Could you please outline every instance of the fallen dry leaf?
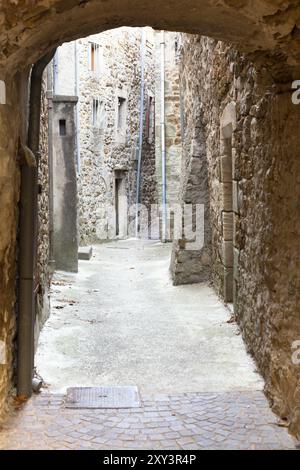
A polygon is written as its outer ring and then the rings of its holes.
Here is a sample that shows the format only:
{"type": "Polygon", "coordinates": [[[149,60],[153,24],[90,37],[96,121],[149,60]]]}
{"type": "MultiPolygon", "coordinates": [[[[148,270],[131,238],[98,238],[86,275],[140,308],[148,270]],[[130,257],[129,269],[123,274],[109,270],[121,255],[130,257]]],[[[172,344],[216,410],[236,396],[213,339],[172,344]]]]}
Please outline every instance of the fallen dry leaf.
{"type": "Polygon", "coordinates": [[[28,401],[28,397],[25,396],[25,395],[21,395],[13,398],[13,400],[12,404],[15,408],[19,408],[25,403],[28,401]]]}
{"type": "Polygon", "coordinates": [[[276,423],[277,425],[277,426],[281,427],[285,427],[285,428],[289,427],[290,423],[288,419],[286,418],[281,419],[279,418],[276,423]]]}
{"type": "Polygon", "coordinates": [[[236,322],[236,318],[235,315],[232,315],[228,321],[226,322],[229,324],[231,324],[236,322]]]}

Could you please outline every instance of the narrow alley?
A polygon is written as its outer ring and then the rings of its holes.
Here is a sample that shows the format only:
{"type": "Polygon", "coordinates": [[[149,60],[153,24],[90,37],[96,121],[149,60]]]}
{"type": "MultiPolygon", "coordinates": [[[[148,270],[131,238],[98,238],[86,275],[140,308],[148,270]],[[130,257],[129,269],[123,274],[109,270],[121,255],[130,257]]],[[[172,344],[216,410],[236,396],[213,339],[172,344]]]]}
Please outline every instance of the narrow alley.
{"type": "Polygon", "coordinates": [[[80,261],[79,274],[58,272],[53,278],[51,316],[41,334],[37,354],[36,365],[47,386],[8,421],[0,441],[2,449],[124,449],[128,448],[159,449],[279,449],[294,448],[295,443],[284,428],[279,426],[262,392],[263,383],[247,353],[235,323],[230,322],[231,314],[208,285],[190,285],[174,287],[168,275],[170,245],[152,241],[126,240],[96,245],[91,261],[80,261]],[[67,409],[65,393],[68,387],[113,386],[136,385],[142,398],[139,407],[124,409],[67,409]]]}
{"type": "Polygon", "coordinates": [[[53,282],[52,313],[41,334],[36,360],[38,372],[50,386],[50,391],[63,392],[66,387],[108,385],[137,385],[142,393],[173,393],[242,390],[262,390],[263,382],[254,371],[254,365],[244,351],[244,346],[236,326],[225,323],[231,316],[211,288],[204,285],[173,286],[168,273],[171,245],[153,241],[125,240],[97,245],[94,249],[94,256],[91,261],[82,261],[78,274],[57,274],[53,282]]]}
{"type": "Polygon", "coordinates": [[[171,458],[179,450],[300,450],[300,157],[300,2],[295,0],[67,0],[12,0],[0,4],[0,450],[127,450],[168,451],[171,458]]]}

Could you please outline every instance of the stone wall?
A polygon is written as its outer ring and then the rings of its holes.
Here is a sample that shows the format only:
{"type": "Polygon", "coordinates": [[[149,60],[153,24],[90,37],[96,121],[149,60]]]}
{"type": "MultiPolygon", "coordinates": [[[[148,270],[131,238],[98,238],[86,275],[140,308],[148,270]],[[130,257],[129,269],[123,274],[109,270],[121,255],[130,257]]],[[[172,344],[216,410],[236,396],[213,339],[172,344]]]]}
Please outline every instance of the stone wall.
{"type": "Polygon", "coordinates": [[[141,194],[140,199],[142,204],[146,206],[148,211],[152,204],[156,204],[158,199],[157,189],[156,168],[155,133],[155,125],[157,118],[156,85],[155,79],[156,67],[156,53],[155,42],[157,34],[152,28],[145,28],[145,89],[144,112],[143,140],[142,153],[141,176],[141,194]]]}
{"type": "MultiPolygon", "coordinates": [[[[300,107],[293,105],[291,99],[290,84],[275,84],[265,67],[256,67],[245,57],[223,43],[204,38],[184,35],[182,47],[183,72],[182,81],[187,116],[198,115],[202,119],[185,136],[185,145],[191,146],[194,134],[205,135],[203,143],[208,163],[211,226],[212,230],[212,276],[215,288],[222,298],[226,298],[231,281],[235,313],[248,348],[266,382],[266,393],[274,410],[290,424],[291,431],[300,436],[299,396],[300,392],[300,368],[292,363],[292,343],[300,338],[300,289],[300,263],[298,242],[300,233],[299,200],[300,191],[299,182],[300,167],[298,139],[296,130],[300,123],[300,107]]],[[[185,178],[191,174],[189,166],[185,178]]]]}
{"type": "Polygon", "coordinates": [[[171,206],[178,203],[179,197],[181,166],[182,149],[181,132],[180,109],[179,70],[179,62],[177,53],[178,41],[178,34],[170,32],[156,32],[156,72],[155,76],[156,80],[155,93],[156,108],[155,131],[156,159],[156,173],[159,204],[162,204],[162,171],[161,124],[162,120],[161,111],[161,58],[162,52],[161,47],[162,41],[164,45],[164,54],[165,58],[164,65],[165,106],[165,114],[164,118],[165,130],[166,160],[166,197],[167,203],[171,206]]]}
{"type": "Polygon", "coordinates": [[[26,83],[27,75],[20,75],[6,85],[5,98],[0,105],[0,215],[1,219],[0,228],[0,328],[1,353],[0,376],[0,421],[6,409],[7,397],[14,383],[13,378],[15,370],[16,352],[15,342],[16,324],[17,272],[16,256],[17,252],[16,247],[18,220],[18,207],[20,180],[19,141],[26,142],[26,128],[22,123],[22,116],[19,110],[23,108],[25,118],[27,106],[27,87],[21,85],[26,83]]]}
{"type": "Polygon", "coordinates": [[[53,226],[53,256],[56,269],[69,272],[78,272],[78,216],[77,203],[78,199],[77,188],[76,159],[76,128],[75,111],[78,100],[75,96],[67,96],[53,95],[50,101],[52,108],[51,130],[52,150],[52,176],[53,226]]]}
{"type": "Polygon", "coordinates": [[[49,257],[49,183],[48,150],[48,100],[46,96],[47,90],[47,80],[46,73],[44,73],[42,88],[41,107],[40,143],[39,179],[38,214],[39,218],[38,223],[38,243],[37,266],[37,275],[39,286],[36,303],[35,341],[37,346],[39,334],[45,322],[49,316],[50,312],[49,304],[50,304],[49,296],[50,282],[49,257]]]}
{"type": "Polygon", "coordinates": [[[203,111],[200,99],[201,94],[198,73],[199,64],[195,63],[186,50],[186,44],[188,36],[178,34],[177,40],[178,58],[180,69],[180,107],[182,154],[179,201],[183,209],[185,232],[181,238],[174,240],[173,245],[170,269],[174,285],[197,283],[209,280],[211,271],[211,232],[209,212],[208,167],[206,151],[206,136],[203,121],[203,111]],[[203,211],[204,220],[200,219],[200,225],[188,220],[188,207],[195,218],[197,209],[203,211]],[[197,237],[194,242],[189,243],[192,239],[187,230],[197,233],[197,237]]]}
{"type": "MultiPolygon", "coordinates": [[[[136,202],[137,158],[138,154],[141,81],[141,51],[142,29],[121,28],[103,33],[80,41],[80,90],[79,94],[80,118],[80,152],[81,164],[79,184],[79,219],[80,243],[85,244],[116,236],[116,180],[120,177],[124,184],[123,194],[129,207],[136,202]],[[90,40],[100,45],[100,60],[99,73],[91,71],[88,63],[90,40]],[[100,122],[98,127],[92,125],[92,99],[98,99],[101,106],[100,122]],[[123,106],[125,107],[122,128],[118,129],[118,99],[124,100],[123,106]]],[[[145,121],[148,97],[154,95],[154,77],[153,33],[151,29],[145,29],[145,76],[144,123],[141,176],[141,203],[148,204],[155,202],[154,141],[148,143],[145,137],[145,121]]],[[[127,220],[127,214],[123,213],[122,218],[127,220]]],[[[127,224],[123,219],[122,224],[127,224]]]]}
{"type": "MultiPolygon", "coordinates": [[[[149,100],[154,98],[155,91],[154,74],[154,31],[150,28],[120,28],[78,40],[76,45],[72,42],[61,47],[54,62],[55,92],[61,94],[75,94],[78,90],[79,102],[78,124],[79,138],[78,190],[79,200],[79,241],[83,245],[115,237],[117,233],[116,218],[117,181],[122,179],[122,194],[129,208],[136,200],[137,159],[138,155],[141,84],[141,52],[142,30],[145,37],[144,59],[145,85],[141,179],[141,202],[149,207],[156,200],[155,161],[154,137],[146,135],[147,127],[149,100]],[[76,47],[78,56],[78,87],[76,91],[75,55],[76,47]],[[123,107],[122,123],[118,122],[120,118],[118,111],[119,106],[123,107]],[[95,121],[95,106],[98,106],[98,117],[95,121]]],[[[123,213],[122,218],[127,220],[127,214],[123,213]]],[[[125,227],[125,220],[119,221],[125,227]]]]}
{"type": "MultiPolygon", "coordinates": [[[[1,348],[0,375],[0,422],[7,408],[7,397],[15,385],[17,347],[16,342],[17,321],[18,265],[17,235],[18,231],[19,215],[18,207],[20,184],[20,168],[22,153],[19,146],[27,143],[26,117],[28,110],[28,102],[27,73],[16,78],[16,84],[6,86],[5,95],[5,103],[0,103],[0,151],[1,155],[0,164],[0,213],[1,217],[0,232],[0,341],[1,348]],[[19,114],[16,110],[24,110],[19,114]],[[12,136],[12,140],[8,139],[8,135],[12,136]],[[11,126],[13,122],[13,130],[11,126]]],[[[47,121],[48,113],[46,95],[46,82],[44,77],[43,86],[41,120],[41,133],[39,182],[41,190],[39,196],[39,235],[37,265],[37,273],[39,284],[39,289],[37,295],[37,315],[35,323],[35,340],[37,341],[39,332],[47,317],[49,301],[48,296],[49,283],[48,260],[48,226],[49,222],[48,213],[48,194],[47,121]]]]}
{"type": "MultiPolygon", "coordinates": [[[[299,205],[299,159],[296,158],[299,146],[299,109],[291,105],[289,89],[292,78],[299,79],[300,73],[299,20],[299,4],[293,0],[258,0],[238,2],[227,0],[178,1],[170,0],[110,0],[99,7],[99,0],[81,1],[39,0],[35,2],[2,2],[0,13],[0,80],[6,83],[6,102],[2,101],[3,87],[1,81],[0,128],[0,209],[1,213],[0,238],[0,331],[5,345],[6,365],[1,365],[0,384],[0,407],[1,411],[11,384],[12,364],[15,356],[12,344],[15,328],[16,270],[16,248],[19,184],[18,153],[19,141],[26,142],[28,76],[27,67],[56,45],[94,32],[122,25],[138,26],[145,22],[158,29],[170,29],[208,35],[217,39],[231,41],[241,50],[251,53],[256,64],[264,64],[275,79],[286,83],[287,87],[272,86],[266,71],[253,70],[239,57],[232,57],[242,69],[234,74],[243,77],[241,89],[244,104],[237,112],[237,130],[232,140],[240,151],[235,155],[242,173],[237,185],[242,191],[242,209],[238,221],[241,225],[240,233],[239,277],[236,305],[243,331],[267,380],[277,411],[292,418],[292,429],[296,431],[297,412],[295,408],[299,398],[299,371],[290,362],[290,339],[299,339],[299,205]],[[256,176],[246,178],[245,174],[256,176]]],[[[209,141],[218,142],[221,112],[231,100],[233,74],[229,68],[230,56],[220,45],[212,43],[206,57],[222,74],[211,72],[205,79],[210,82],[204,122],[205,127],[215,118],[215,136],[211,135],[209,141]],[[211,117],[208,111],[209,100],[215,104],[211,117]]],[[[220,262],[214,266],[214,278],[221,292],[222,276],[217,274],[220,262]]],[[[216,196],[219,178],[214,177],[211,184],[211,194],[216,196]]],[[[196,50],[194,68],[205,61],[196,50]]],[[[218,229],[213,229],[213,248],[218,245],[218,229]]],[[[217,172],[217,161],[211,157],[212,166],[217,172]]],[[[218,260],[218,251],[214,248],[214,259],[218,260]]],[[[215,210],[214,227],[219,210],[215,210]]]]}

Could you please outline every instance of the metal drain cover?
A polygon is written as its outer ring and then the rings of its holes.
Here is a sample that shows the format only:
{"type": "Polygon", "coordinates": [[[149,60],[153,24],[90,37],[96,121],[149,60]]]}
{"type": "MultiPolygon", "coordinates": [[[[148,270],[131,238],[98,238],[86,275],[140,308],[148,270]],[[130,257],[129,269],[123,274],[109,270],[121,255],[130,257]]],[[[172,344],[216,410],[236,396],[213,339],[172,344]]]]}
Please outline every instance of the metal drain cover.
{"type": "Polygon", "coordinates": [[[137,386],[113,386],[111,387],[76,387],[67,389],[67,395],[65,405],[66,408],[81,409],[88,408],[92,409],[111,408],[135,408],[140,406],[140,400],[137,386]]]}

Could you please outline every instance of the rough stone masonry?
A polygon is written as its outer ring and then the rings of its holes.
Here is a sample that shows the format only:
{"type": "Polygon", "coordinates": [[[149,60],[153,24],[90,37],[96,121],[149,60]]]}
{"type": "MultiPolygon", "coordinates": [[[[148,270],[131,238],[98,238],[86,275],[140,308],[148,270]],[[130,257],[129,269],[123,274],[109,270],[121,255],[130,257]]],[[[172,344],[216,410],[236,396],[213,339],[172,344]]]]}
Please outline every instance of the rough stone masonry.
{"type": "MultiPolygon", "coordinates": [[[[78,179],[79,185],[79,221],[80,243],[84,245],[116,236],[115,208],[117,203],[118,193],[122,190],[129,207],[135,203],[136,188],[137,158],[139,142],[139,132],[141,81],[141,48],[142,34],[145,34],[144,59],[144,115],[143,120],[145,124],[145,115],[148,111],[148,98],[154,95],[154,56],[153,52],[155,35],[151,28],[144,29],[120,28],[80,40],[78,45],[80,74],[79,100],[80,112],[80,175],[78,179]],[[89,63],[90,51],[92,40],[98,47],[98,71],[93,72],[89,63]],[[92,122],[92,104],[96,100],[100,108],[98,125],[92,122]],[[118,180],[124,186],[117,189],[118,180]]],[[[141,182],[141,201],[148,206],[156,202],[155,187],[155,152],[153,140],[149,144],[144,134],[142,150],[143,162],[141,182]]],[[[122,231],[123,220],[119,220],[119,231],[122,231]]]]}
{"type": "Polygon", "coordinates": [[[0,80],[6,84],[1,86],[0,125],[0,200],[1,214],[0,239],[0,335],[6,346],[6,364],[0,365],[0,410],[4,409],[7,395],[12,383],[13,365],[15,356],[14,341],[16,330],[16,263],[19,186],[19,142],[26,143],[29,66],[49,50],[65,41],[122,25],[137,26],[147,24],[159,29],[168,29],[206,35],[218,40],[230,42],[231,46],[205,39],[191,39],[188,51],[185,47],[186,64],[191,60],[187,92],[188,98],[194,89],[199,93],[207,156],[212,238],[212,258],[213,276],[216,287],[223,296],[226,284],[226,296],[234,298],[235,310],[247,344],[266,380],[266,389],[274,409],[289,423],[292,432],[300,436],[300,419],[299,402],[300,386],[299,367],[291,362],[291,343],[300,338],[299,257],[299,141],[300,108],[291,103],[291,80],[300,78],[300,5],[296,0],[245,0],[237,3],[230,0],[177,1],[171,0],[113,0],[102,2],[91,0],[83,3],[79,0],[40,0],[33,4],[22,0],[2,3],[0,13],[0,80]],[[229,182],[229,160],[235,170],[229,182]]]}
{"type": "MultiPolygon", "coordinates": [[[[181,87],[185,103],[185,147],[191,149],[184,154],[188,160],[183,176],[183,200],[197,188],[200,195],[197,174],[205,182],[205,160],[208,171],[210,229],[211,233],[211,266],[214,286],[221,297],[227,301],[234,301],[234,310],[248,348],[253,356],[266,382],[265,389],[273,410],[289,423],[291,431],[299,435],[299,414],[300,374],[299,365],[292,364],[293,342],[300,338],[300,260],[299,253],[300,215],[299,208],[300,178],[299,142],[296,130],[299,126],[300,108],[293,105],[289,88],[274,82],[268,70],[263,67],[258,67],[226,44],[202,37],[183,35],[182,40],[182,58],[181,87]],[[201,152],[194,152],[195,138],[200,142],[201,152]],[[195,158],[202,161],[196,167],[192,165],[195,158]],[[194,184],[185,183],[190,179],[194,184]]],[[[181,250],[174,259],[175,267],[182,265],[182,270],[177,275],[191,277],[198,267],[199,272],[205,268],[203,253],[196,253],[197,259],[180,260],[180,256],[190,257],[189,251],[181,250]]]]}

